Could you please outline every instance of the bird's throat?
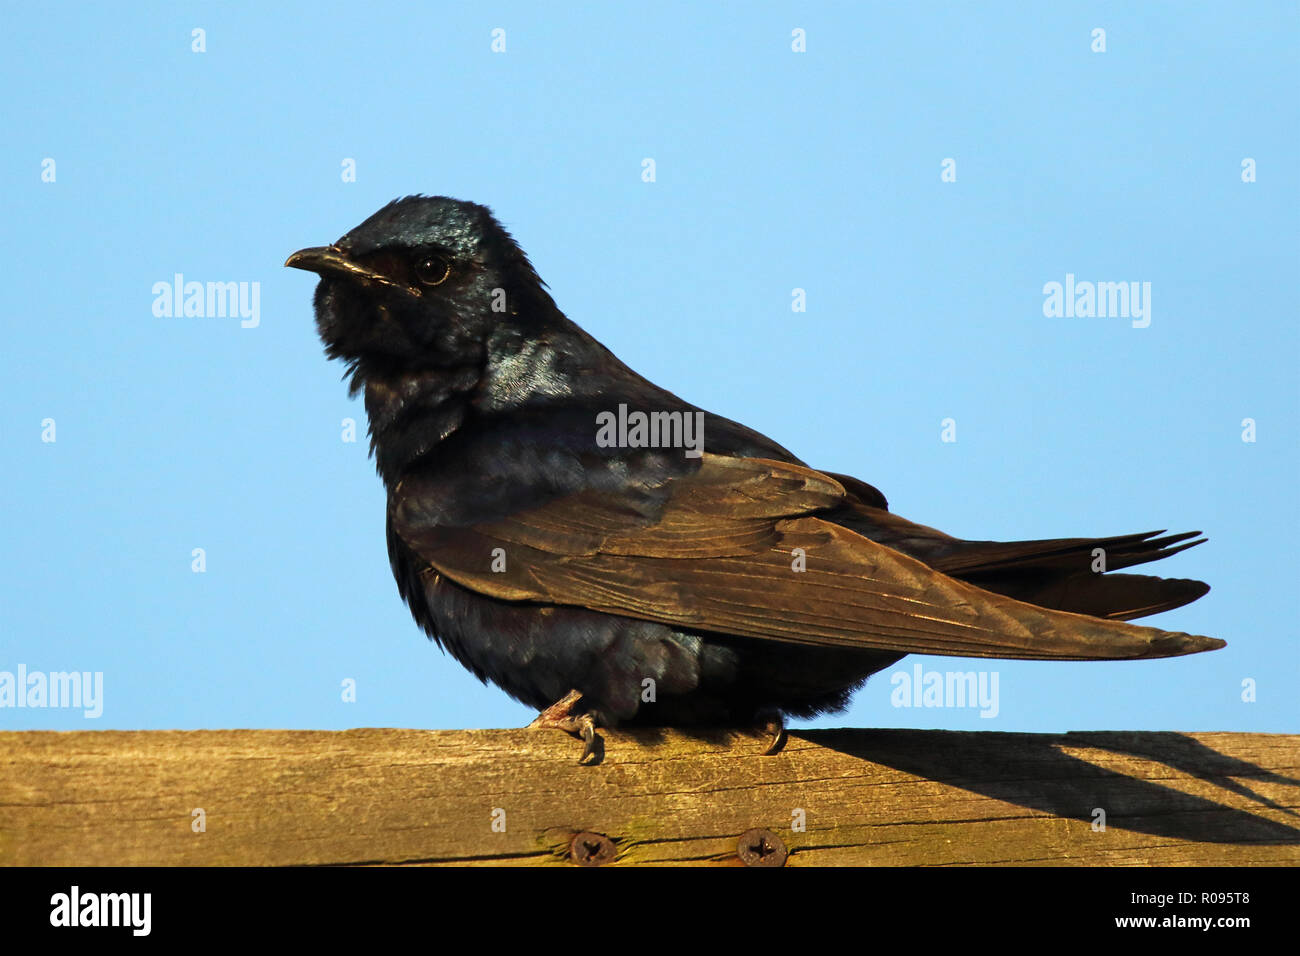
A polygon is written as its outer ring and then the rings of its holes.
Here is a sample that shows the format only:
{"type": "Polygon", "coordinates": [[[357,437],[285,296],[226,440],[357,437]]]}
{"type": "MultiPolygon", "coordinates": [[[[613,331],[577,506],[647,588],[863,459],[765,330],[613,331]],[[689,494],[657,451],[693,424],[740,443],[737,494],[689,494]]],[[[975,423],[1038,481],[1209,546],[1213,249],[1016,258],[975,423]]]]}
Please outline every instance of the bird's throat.
{"type": "Polygon", "coordinates": [[[366,375],[365,383],[365,404],[370,424],[371,450],[381,477],[391,487],[406,469],[420,458],[432,452],[459,428],[468,416],[473,392],[478,386],[482,373],[480,368],[465,366],[366,375]]]}

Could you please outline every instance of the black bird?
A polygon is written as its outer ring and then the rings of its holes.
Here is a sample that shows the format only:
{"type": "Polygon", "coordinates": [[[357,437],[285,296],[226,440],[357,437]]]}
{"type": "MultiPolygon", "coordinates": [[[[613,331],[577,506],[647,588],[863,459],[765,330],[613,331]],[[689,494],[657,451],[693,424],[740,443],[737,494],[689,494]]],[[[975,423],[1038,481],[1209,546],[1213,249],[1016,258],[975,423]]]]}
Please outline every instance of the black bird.
{"type": "Polygon", "coordinates": [[[543,713],[535,723],[582,733],[592,754],[596,727],[623,724],[752,726],[766,722],[779,737],[783,719],[841,710],[867,677],[910,653],[1025,659],[1133,659],[1182,655],[1222,647],[1221,640],[1123,623],[1191,602],[1209,591],[1203,582],[1110,572],[1169,556],[1201,542],[1199,532],[1008,542],[962,540],[893,515],[879,490],[853,477],[811,469],[781,445],[745,426],[699,409],[638,375],[562,313],[518,245],[485,206],[445,197],[412,196],[392,202],[330,246],[299,250],[285,264],[320,274],[313,305],[327,356],[347,362],[352,396],[363,390],[376,466],[388,491],[387,543],[398,588],[420,626],[469,670],[543,713]]]}

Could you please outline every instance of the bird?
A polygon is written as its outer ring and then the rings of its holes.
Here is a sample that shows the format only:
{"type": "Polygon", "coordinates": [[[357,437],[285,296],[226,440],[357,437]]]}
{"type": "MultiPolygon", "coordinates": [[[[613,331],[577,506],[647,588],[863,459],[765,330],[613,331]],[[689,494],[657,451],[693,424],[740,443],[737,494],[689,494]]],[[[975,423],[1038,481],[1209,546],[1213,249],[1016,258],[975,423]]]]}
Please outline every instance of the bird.
{"type": "Polygon", "coordinates": [[[817,469],[754,429],[697,407],[636,373],[563,313],[520,246],[487,206],[444,196],[410,195],[390,202],[332,244],[294,251],[284,265],[317,274],[314,321],[327,358],[343,362],[350,396],[364,395],[372,457],[387,493],[385,540],[397,589],[421,630],[469,671],[540,713],[531,726],[564,730],[585,742],[579,762],[600,762],[604,744],[597,730],[626,726],[762,728],[772,735],[767,754],[780,750],[787,720],[840,712],[869,677],[910,654],[1037,660],[1111,660],[1171,657],[1221,648],[1220,639],[1128,623],[1194,601],[1210,590],[1202,581],[1115,572],[1177,554],[1206,540],[1199,531],[1013,541],[965,540],[893,514],[882,491],[853,476],[817,469]]]}

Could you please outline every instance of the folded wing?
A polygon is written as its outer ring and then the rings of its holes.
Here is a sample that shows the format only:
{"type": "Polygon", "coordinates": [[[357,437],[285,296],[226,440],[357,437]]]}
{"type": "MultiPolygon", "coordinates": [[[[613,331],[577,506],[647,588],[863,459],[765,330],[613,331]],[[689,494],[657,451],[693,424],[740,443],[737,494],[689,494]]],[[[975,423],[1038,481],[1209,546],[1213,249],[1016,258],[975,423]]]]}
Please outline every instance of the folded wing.
{"type": "MultiPolygon", "coordinates": [[[[696,472],[666,479],[650,512],[605,491],[582,490],[489,522],[456,528],[430,522],[436,506],[417,478],[406,479],[390,502],[390,519],[397,534],[432,567],[463,586],[499,599],[579,606],[693,629],[801,644],[850,647],[894,652],[1023,659],[1124,659],[1174,656],[1222,647],[1223,641],[1046,608],[977,586],[830,519],[851,497],[837,479],[800,465],[755,458],[704,455],[696,472]]],[[[977,559],[952,557],[951,568],[957,573],[977,573],[991,562],[1015,561],[1014,554],[993,550],[977,559]]]]}

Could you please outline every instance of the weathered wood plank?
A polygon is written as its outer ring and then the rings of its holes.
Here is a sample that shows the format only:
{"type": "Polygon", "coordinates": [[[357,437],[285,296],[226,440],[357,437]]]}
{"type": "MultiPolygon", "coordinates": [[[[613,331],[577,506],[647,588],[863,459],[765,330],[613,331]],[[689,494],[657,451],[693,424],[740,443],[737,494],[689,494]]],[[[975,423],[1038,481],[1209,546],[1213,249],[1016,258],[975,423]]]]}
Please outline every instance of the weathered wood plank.
{"type": "Polygon", "coordinates": [[[575,831],[607,834],[618,848],[615,864],[738,864],[737,837],[751,827],[772,830],[790,851],[787,865],[963,865],[972,864],[1199,865],[1300,864],[1300,735],[1087,732],[1047,735],[894,730],[817,731],[793,735],[782,754],[763,758],[759,738],[723,734],[695,737],[675,732],[605,732],[606,759],[595,767],[576,765],[580,744],[558,733],[521,730],[436,731],[365,729],[342,732],[290,731],[0,732],[0,865],[295,864],[570,864],[567,848],[575,831]],[[194,810],[204,811],[205,833],[191,830],[194,810]],[[1092,827],[1096,809],[1105,811],[1105,832],[1092,827]],[[792,829],[802,813],[806,830],[792,829]]]}

